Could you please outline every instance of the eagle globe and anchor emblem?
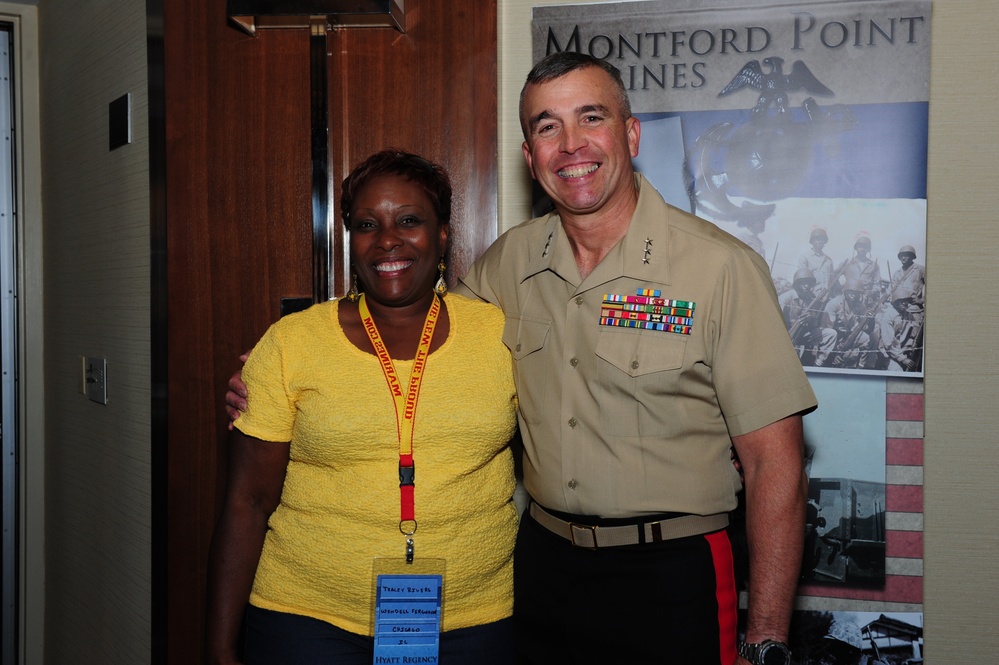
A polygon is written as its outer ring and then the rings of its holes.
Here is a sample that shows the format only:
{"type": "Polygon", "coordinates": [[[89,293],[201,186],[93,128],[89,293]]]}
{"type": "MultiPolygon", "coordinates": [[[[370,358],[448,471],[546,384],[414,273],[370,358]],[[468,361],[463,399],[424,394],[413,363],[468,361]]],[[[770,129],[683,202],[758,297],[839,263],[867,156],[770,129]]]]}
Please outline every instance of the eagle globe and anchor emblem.
{"type": "Polygon", "coordinates": [[[783,59],[769,56],[762,61],[748,61],[718,95],[726,96],[747,88],[757,90],[759,94],[748,121],[738,126],[730,122],[716,123],[697,138],[686,159],[687,181],[692,188],[690,194],[698,209],[710,215],[717,221],[734,222],[759,234],[776,207],[773,202],[794,195],[807,179],[813,164],[816,145],[822,145],[828,153],[837,149],[831,138],[857,125],[850,109],[843,105],[820,106],[811,95],[803,101],[804,121],[797,121],[792,116],[789,100],[790,92],[802,91],[817,96],[833,96],[833,92],[820,82],[802,61],[795,61],[789,74],[783,72],[783,59]],[[739,206],[730,199],[734,195],[745,199],[739,206]]]}

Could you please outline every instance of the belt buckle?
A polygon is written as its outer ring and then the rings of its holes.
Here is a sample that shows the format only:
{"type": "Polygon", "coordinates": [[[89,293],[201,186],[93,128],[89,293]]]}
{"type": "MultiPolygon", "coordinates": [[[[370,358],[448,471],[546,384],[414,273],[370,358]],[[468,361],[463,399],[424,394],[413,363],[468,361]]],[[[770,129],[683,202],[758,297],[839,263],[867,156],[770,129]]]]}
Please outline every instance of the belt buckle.
{"type": "Polygon", "coordinates": [[[594,550],[599,547],[596,534],[598,526],[592,525],[586,525],[573,522],[569,522],[570,539],[573,546],[594,550]],[[577,529],[583,533],[588,532],[592,539],[592,545],[583,544],[576,541],[576,531],[577,529]]]}

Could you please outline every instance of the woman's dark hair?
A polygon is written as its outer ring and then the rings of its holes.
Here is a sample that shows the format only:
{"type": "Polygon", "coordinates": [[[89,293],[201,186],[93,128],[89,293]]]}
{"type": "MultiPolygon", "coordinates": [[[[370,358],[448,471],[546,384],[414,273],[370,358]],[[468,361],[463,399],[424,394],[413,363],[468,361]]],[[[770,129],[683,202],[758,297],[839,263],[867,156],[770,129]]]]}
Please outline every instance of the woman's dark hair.
{"type": "Polygon", "coordinates": [[[350,214],[354,199],[359,191],[372,179],[380,176],[391,175],[402,176],[420,186],[427,195],[440,224],[449,224],[451,217],[452,190],[449,178],[444,168],[422,157],[396,149],[390,148],[374,154],[353,169],[349,176],[343,180],[340,205],[345,227],[350,230],[350,214]]]}

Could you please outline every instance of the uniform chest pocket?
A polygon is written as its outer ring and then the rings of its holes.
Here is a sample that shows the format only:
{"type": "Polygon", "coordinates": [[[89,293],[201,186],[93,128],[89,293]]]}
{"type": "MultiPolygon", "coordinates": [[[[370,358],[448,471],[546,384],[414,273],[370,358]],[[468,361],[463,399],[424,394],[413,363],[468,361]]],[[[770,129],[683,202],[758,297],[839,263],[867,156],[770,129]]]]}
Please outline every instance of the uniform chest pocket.
{"type": "Polygon", "coordinates": [[[599,384],[607,392],[600,398],[601,420],[613,434],[624,436],[644,436],[660,434],[675,426],[677,421],[669,414],[674,400],[664,399],[674,396],[679,390],[687,341],[687,337],[662,332],[626,330],[601,330],[597,341],[596,354],[603,362],[599,363],[599,384]]]}
{"type": "Polygon", "coordinates": [[[507,316],[503,333],[503,342],[509,349],[514,360],[514,369],[521,414],[528,423],[539,423],[546,391],[548,354],[545,350],[550,341],[551,320],[507,316]]]}

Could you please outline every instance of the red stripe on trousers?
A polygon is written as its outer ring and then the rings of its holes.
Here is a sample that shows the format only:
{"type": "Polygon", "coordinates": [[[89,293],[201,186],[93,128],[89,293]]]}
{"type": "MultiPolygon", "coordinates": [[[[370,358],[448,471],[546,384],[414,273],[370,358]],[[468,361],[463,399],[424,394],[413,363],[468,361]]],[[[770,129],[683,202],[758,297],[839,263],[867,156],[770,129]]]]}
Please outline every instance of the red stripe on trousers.
{"type": "Polygon", "coordinates": [[[716,582],[716,597],[718,609],[719,643],[720,662],[724,664],[734,664],[737,656],[737,614],[738,594],[735,583],[732,547],[726,530],[705,535],[711,550],[716,582]]]}

